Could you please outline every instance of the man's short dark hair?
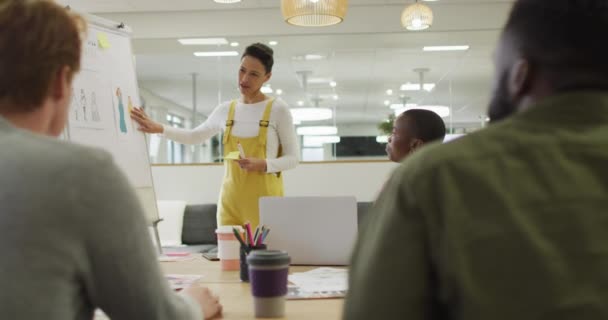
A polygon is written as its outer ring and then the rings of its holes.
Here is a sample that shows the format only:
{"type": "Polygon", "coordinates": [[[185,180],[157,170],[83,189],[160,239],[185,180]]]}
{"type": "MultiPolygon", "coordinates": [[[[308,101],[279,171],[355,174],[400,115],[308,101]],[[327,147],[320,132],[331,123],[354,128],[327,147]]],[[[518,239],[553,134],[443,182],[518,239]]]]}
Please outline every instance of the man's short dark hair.
{"type": "Polygon", "coordinates": [[[560,77],[590,75],[597,79],[606,79],[608,75],[608,47],[601,37],[602,32],[608,31],[608,0],[518,0],[514,5],[505,27],[505,36],[510,37],[517,49],[524,59],[529,60],[532,66],[539,68],[553,78],[560,77]]]}
{"type": "Polygon", "coordinates": [[[436,140],[443,141],[445,137],[446,131],[445,124],[440,116],[436,113],[432,111],[423,109],[411,109],[402,113],[401,117],[407,118],[408,124],[408,128],[412,137],[422,140],[425,143],[431,142],[436,140]]]}
{"type": "Polygon", "coordinates": [[[271,48],[261,43],[255,43],[248,46],[242,56],[242,58],[249,56],[253,57],[257,59],[264,65],[266,73],[270,73],[274,64],[273,51],[271,48]]]}

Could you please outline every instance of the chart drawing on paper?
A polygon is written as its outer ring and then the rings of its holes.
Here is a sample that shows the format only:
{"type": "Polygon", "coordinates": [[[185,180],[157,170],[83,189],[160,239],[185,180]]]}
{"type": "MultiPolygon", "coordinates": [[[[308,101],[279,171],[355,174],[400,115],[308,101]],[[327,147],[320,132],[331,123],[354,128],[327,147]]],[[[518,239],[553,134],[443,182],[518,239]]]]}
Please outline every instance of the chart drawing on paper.
{"type": "Polygon", "coordinates": [[[96,93],[92,91],[91,96],[91,107],[92,121],[95,122],[100,122],[101,120],[99,112],[99,109],[97,105],[96,93]]]}
{"type": "Polygon", "coordinates": [[[112,122],[112,115],[103,113],[103,106],[112,104],[109,86],[104,84],[99,78],[95,72],[87,70],[83,70],[77,77],[73,84],[69,118],[71,126],[86,129],[100,130],[111,129],[113,125],[112,122]]]}
{"type": "Polygon", "coordinates": [[[120,131],[122,134],[126,134],[128,132],[127,129],[126,123],[124,106],[123,101],[122,92],[120,88],[117,88],[116,91],[117,104],[119,117],[119,121],[118,119],[120,131]]]}

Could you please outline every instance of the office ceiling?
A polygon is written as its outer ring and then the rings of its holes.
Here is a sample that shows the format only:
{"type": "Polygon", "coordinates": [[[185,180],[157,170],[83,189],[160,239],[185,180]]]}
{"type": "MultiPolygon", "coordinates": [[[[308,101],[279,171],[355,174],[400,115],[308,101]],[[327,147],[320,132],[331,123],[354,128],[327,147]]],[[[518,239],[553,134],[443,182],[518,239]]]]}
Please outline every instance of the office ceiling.
{"type": "Polygon", "coordinates": [[[236,57],[200,58],[193,55],[194,51],[234,50],[241,51],[249,43],[275,41],[275,68],[270,83],[272,88],[283,90],[282,98],[295,107],[300,100],[308,107],[319,101],[320,106],[335,107],[337,124],[374,124],[384,120],[391,111],[383,102],[399,103],[404,94],[410,103],[452,106],[452,117],[444,119],[455,126],[476,126],[483,119],[491,88],[493,68],[492,54],[502,26],[513,1],[487,0],[442,0],[425,3],[434,10],[435,22],[430,29],[419,32],[406,31],[400,24],[401,11],[414,0],[350,0],[345,22],[336,26],[321,28],[306,28],[290,26],[284,22],[281,16],[279,0],[245,0],[238,4],[218,4],[210,0],[61,0],[60,2],[80,11],[90,13],[127,24],[133,29],[133,42],[140,85],[156,94],[186,107],[192,107],[192,72],[197,74],[198,110],[207,115],[218,102],[238,96],[236,77],[240,58],[236,57]],[[238,42],[241,46],[234,48],[227,46],[182,46],[176,39],[193,37],[225,37],[231,42],[238,42]],[[425,76],[425,82],[437,83],[434,91],[400,92],[400,86],[407,82],[418,83],[419,76],[414,71],[417,67],[431,69],[425,76]],[[470,45],[470,50],[462,52],[422,52],[423,47],[436,45],[470,45]],[[314,80],[330,79],[338,83],[334,89],[327,83],[309,83],[304,87],[300,76],[304,71],[314,80]],[[322,56],[321,60],[305,61],[305,55],[322,56]],[[388,89],[394,90],[392,96],[385,94],[388,89]]]}

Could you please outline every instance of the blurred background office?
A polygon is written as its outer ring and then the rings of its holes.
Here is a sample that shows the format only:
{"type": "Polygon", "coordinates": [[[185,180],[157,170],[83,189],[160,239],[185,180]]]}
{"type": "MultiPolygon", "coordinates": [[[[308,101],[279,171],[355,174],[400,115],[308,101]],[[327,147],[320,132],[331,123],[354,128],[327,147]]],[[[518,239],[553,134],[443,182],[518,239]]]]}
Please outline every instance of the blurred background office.
{"type": "MultiPolygon", "coordinates": [[[[126,23],[133,28],[133,43],[141,94],[146,107],[156,120],[178,127],[189,128],[201,123],[217,104],[238,95],[236,75],[240,54],[246,44],[259,41],[271,45],[275,51],[276,66],[272,80],[264,90],[270,95],[279,96],[292,106],[300,135],[302,161],[320,161],[352,159],[383,159],[386,136],[377,126],[392,114],[413,107],[434,109],[443,117],[450,133],[467,133],[483,127],[490,83],[492,49],[512,1],[488,0],[444,0],[415,2],[411,0],[350,0],[342,22],[332,26],[318,27],[296,26],[286,23],[279,0],[243,0],[238,2],[222,0],[60,0],[72,8],[126,23]],[[432,11],[433,21],[427,29],[417,31],[402,24],[402,14],[407,6],[424,5],[432,11]]],[[[150,141],[150,155],[153,163],[193,163],[222,161],[217,137],[198,146],[186,146],[153,137],[150,141]]]]}
{"type": "MultiPolygon", "coordinates": [[[[410,108],[424,108],[437,112],[447,125],[448,139],[483,128],[486,124],[486,108],[491,90],[492,53],[512,3],[504,0],[321,0],[59,0],[74,9],[128,24],[133,30],[133,45],[141,97],[147,112],[157,121],[177,127],[192,128],[203,122],[215,106],[238,95],[237,74],[240,54],[248,43],[264,42],[275,50],[275,65],[272,79],[263,90],[267,95],[280,97],[290,105],[297,127],[301,159],[306,164],[286,174],[286,195],[290,195],[290,184],[296,188],[296,195],[325,191],[303,189],[289,178],[322,177],[328,172],[334,173],[333,180],[350,179],[354,182],[375,179],[368,189],[342,193],[371,199],[393,166],[387,160],[385,148],[393,116],[410,108]],[[326,12],[333,19],[297,19],[299,2],[311,5],[336,4],[326,12]],[[315,22],[330,24],[326,26],[305,26],[315,22]],[[352,172],[368,174],[362,177],[352,172]]],[[[221,137],[212,138],[200,145],[187,146],[153,136],[148,139],[151,163],[159,165],[152,168],[160,199],[177,197],[177,190],[163,190],[158,182],[191,178],[193,168],[170,169],[162,167],[167,164],[210,164],[222,162],[221,137]]],[[[222,180],[220,166],[213,168],[201,168],[211,181],[222,180]]]]}

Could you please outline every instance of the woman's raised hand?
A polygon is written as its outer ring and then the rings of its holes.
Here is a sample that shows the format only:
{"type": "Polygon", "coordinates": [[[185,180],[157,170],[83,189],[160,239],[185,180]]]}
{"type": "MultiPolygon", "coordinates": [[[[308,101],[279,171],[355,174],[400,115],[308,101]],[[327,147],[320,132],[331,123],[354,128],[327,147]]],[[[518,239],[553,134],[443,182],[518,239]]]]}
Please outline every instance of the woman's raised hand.
{"type": "Polygon", "coordinates": [[[147,133],[163,133],[164,129],[162,125],[154,121],[150,120],[142,108],[133,107],[130,117],[139,125],[138,130],[147,133]]]}

